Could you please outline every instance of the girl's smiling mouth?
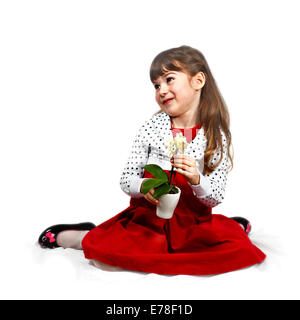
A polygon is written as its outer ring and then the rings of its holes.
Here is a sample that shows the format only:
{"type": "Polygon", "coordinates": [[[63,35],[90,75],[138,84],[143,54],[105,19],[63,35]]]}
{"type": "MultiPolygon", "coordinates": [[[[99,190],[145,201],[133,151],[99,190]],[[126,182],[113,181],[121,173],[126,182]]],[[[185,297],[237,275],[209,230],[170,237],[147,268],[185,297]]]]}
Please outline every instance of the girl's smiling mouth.
{"type": "Polygon", "coordinates": [[[168,98],[170,99],[165,99],[163,102],[163,104],[167,104],[171,102],[174,98],[168,98]]]}

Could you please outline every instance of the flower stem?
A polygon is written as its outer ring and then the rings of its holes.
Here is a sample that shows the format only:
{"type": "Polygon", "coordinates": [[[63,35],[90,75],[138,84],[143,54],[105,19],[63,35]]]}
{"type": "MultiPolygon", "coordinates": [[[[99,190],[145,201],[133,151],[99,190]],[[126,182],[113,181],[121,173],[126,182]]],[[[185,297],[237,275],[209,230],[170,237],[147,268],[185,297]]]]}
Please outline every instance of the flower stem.
{"type": "Polygon", "coordinates": [[[174,167],[172,166],[170,175],[169,180],[169,185],[171,185],[173,175],[173,173],[175,178],[176,171],[175,173],[174,171],[174,167]]]}

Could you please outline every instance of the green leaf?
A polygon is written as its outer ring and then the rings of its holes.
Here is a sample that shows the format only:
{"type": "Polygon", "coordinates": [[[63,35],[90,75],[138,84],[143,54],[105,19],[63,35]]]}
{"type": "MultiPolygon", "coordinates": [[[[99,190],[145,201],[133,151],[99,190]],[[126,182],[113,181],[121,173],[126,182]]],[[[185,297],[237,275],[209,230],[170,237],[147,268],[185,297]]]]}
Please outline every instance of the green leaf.
{"type": "Polygon", "coordinates": [[[143,167],[143,168],[153,175],[155,177],[164,181],[168,181],[168,176],[164,170],[159,166],[154,164],[150,164],[143,167]]]}
{"type": "Polygon", "coordinates": [[[161,185],[166,182],[164,180],[153,178],[151,178],[142,183],[142,192],[143,194],[147,194],[150,190],[150,189],[155,188],[161,185]]]}
{"type": "Polygon", "coordinates": [[[172,187],[168,185],[170,184],[166,183],[165,183],[160,186],[156,188],[153,196],[156,200],[157,199],[163,195],[169,193],[169,191],[170,191],[172,187]]]}

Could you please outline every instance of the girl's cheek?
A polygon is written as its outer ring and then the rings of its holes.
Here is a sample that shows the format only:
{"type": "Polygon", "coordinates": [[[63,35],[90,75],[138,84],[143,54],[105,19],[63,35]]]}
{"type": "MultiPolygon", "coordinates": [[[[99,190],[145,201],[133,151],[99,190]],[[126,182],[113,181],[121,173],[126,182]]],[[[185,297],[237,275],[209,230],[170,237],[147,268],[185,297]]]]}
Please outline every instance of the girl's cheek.
{"type": "Polygon", "coordinates": [[[163,106],[162,102],[161,101],[159,96],[156,96],[155,99],[157,103],[159,106],[163,106]]]}

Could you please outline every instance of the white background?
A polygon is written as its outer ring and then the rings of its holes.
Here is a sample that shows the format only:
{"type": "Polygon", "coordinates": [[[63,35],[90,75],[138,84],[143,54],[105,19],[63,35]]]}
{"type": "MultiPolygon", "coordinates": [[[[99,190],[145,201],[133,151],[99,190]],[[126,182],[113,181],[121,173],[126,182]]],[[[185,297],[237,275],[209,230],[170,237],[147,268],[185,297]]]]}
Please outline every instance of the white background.
{"type": "Polygon", "coordinates": [[[5,299],[299,299],[300,271],[299,228],[299,120],[297,113],[299,106],[299,19],[296,1],[204,1],[196,0],[132,1],[10,1],[0,2],[0,171],[1,249],[0,298],[5,299]],[[163,50],[183,44],[193,46],[204,53],[230,111],[234,150],[234,170],[230,173],[224,203],[215,208],[213,212],[231,216],[244,216],[251,220],[253,227],[251,240],[268,255],[264,263],[242,270],[215,276],[164,276],[127,271],[119,272],[103,271],[92,266],[84,259],[83,252],[70,249],[41,250],[36,242],[41,231],[51,224],[90,221],[99,224],[126,208],[130,199],[119,188],[119,177],[125,163],[136,131],[158,108],[154,99],[154,90],[149,78],[149,68],[154,56],[163,50]]]}

